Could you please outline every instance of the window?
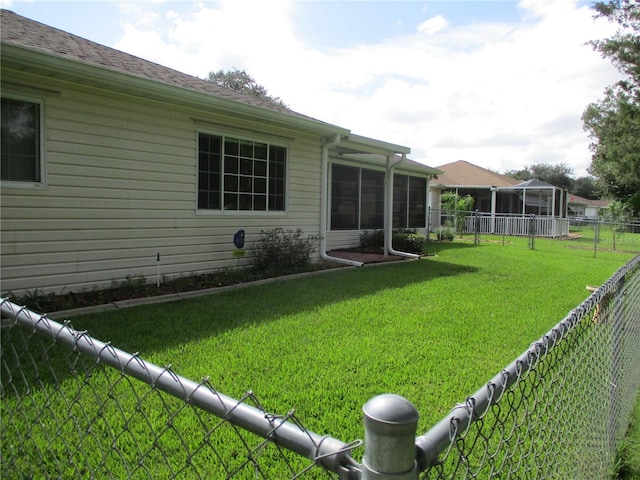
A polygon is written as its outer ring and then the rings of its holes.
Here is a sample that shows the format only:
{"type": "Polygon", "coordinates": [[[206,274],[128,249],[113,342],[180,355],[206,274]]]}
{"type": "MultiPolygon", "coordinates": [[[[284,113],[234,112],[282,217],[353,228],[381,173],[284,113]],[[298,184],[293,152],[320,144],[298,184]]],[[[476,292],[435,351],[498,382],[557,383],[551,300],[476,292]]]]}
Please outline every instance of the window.
{"type": "Polygon", "coordinates": [[[383,228],[384,222],[384,172],[334,164],[332,168],[331,215],[331,230],[350,230],[383,228]]]}
{"type": "Polygon", "coordinates": [[[2,97],[1,102],[1,175],[2,181],[38,183],[42,181],[41,133],[41,104],[2,97]]]}
{"type": "Polygon", "coordinates": [[[394,175],[393,228],[424,228],[426,224],[426,186],[427,182],[425,178],[415,177],[403,175],[394,175]]]}
{"type": "Polygon", "coordinates": [[[198,162],[198,208],[207,210],[256,211],[285,211],[285,180],[287,149],[281,146],[229,137],[199,133],[198,162]]]}

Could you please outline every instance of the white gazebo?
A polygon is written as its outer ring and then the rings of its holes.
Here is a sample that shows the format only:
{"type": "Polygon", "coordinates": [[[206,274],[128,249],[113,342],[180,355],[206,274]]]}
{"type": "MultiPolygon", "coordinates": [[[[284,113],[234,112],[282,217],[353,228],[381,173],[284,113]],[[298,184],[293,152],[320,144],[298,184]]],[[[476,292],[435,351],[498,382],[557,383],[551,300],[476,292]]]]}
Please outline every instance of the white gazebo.
{"type": "Polygon", "coordinates": [[[541,181],[536,179],[531,179],[513,186],[500,188],[499,190],[505,192],[509,191],[516,193],[521,206],[522,215],[531,214],[539,216],[567,217],[567,204],[566,191],[561,188],[541,181]]]}

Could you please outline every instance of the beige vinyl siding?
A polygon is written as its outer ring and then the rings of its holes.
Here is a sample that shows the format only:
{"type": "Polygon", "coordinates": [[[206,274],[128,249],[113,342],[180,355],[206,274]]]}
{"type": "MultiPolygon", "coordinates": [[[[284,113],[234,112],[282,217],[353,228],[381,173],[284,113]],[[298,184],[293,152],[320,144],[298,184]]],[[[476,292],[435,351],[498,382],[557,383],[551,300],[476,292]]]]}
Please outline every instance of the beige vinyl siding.
{"type": "Polygon", "coordinates": [[[354,247],[360,245],[360,238],[361,230],[335,230],[327,232],[327,250],[331,250],[354,247]]]}
{"type": "MultiPolygon", "coordinates": [[[[245,229],[247,254],[262,230],[278,227],[294,230],[301,227],[307,234],[318,235],[320,214],[321,137],[299,132],[294,132],[202,111],[174,107],[155,102],[47,80],[41,84],[45,119],[45,188],[25,188],[1,185],[2,291],[68,291],[107,286],[128,276],[143,275],[155,282],[157,252],[161,255],[160,274],[170,276],[195,274],[238,265],[238,259],[233,258],[233,234],[240,229],[245,229]],[[200,212],[196,210],[197,168],[197,132],[203,128],[193,118],[216,124],[205,129],[242,136],[248,139],[265,138],[288,148],[286,212],[200,212]]],[[[38,86],[36,77],[25,79],[3,70],[3,80],[12,80],[3,90],[3,94],[20,93],[19,83],[30,83],[29,96],[37,98],[38,86]]]]}

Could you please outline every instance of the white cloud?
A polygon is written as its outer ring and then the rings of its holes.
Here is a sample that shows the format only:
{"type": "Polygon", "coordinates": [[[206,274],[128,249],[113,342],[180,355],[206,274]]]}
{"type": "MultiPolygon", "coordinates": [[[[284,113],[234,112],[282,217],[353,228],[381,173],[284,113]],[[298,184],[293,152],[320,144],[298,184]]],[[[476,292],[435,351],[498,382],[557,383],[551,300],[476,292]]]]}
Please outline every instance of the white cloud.
{"type": "Polygon", "coordinates": [[[446,28],[450,24],[441,14],[436,16],[428,19],[421,23],[418,27],[418,32],[421,33],[431,34],[436,33],[446,28]]]}
{"type": "Polygon", "coordinates": [[[241,68],[299,112],[351,129],[356,133],[412,147],[412,158],[434,166],[462,159],[499,171],[522,168],[530,163],[565,161],[577,175],[584,175],[591,158],[580,117],[586,105],[600,97],[605,86],[618,79],[616,71],[585,43],[612,34],[612,26],[606,22],[594,22],[590,8],[577,8],[573,0],[522,0],[519,5],[525,15],[520,23],[479,23],[462,27],[453,26],[443,16],[431,16],[421,23],[416,32],[373,44],[323,51],[305,43],[291,20],[295,2],[254,2],[228,0],[193,5],[187,12],[175,10],[161,16],[130,10],[117,48],[203,78],[210,70],[241,68]]]}

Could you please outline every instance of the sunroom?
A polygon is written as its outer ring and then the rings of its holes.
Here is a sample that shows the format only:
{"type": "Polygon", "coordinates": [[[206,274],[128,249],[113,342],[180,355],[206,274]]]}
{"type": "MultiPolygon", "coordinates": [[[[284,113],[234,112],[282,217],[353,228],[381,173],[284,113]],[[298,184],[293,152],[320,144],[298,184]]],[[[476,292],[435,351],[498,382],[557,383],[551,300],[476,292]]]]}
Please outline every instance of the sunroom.
{"type": "Polygon", "coordinates": [[[426,234],[427,225],[429,181],[441,171],[406,158],[411,148],[350,134],[348,137],[337,137],[327,142],[323,149],[323,179],[327,180],[323,188],[323,207],[321,251],[324,256],[327,251],[357,245],[362,231],[384,229],[384,255],[416,256],[395,250],[391,242],[393,229],[414,229],[426,234]]]}

